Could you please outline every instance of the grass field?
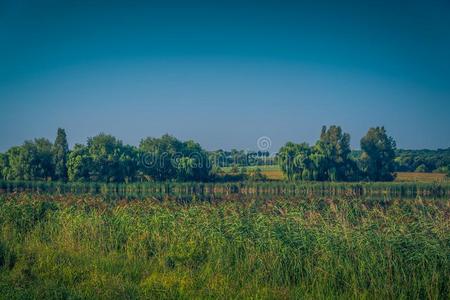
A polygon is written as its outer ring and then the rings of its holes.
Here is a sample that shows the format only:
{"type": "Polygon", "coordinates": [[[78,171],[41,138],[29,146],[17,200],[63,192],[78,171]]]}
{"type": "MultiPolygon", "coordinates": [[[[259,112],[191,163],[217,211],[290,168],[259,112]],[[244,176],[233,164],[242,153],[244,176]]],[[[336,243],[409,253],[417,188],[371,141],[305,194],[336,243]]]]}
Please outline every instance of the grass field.
{"type": "MultiPolygon", "coordinates": [[[[402,182],[440,182],[449,180],[446,174],[440,173],[430,173],[408,172],[396,172],[397,175],[395,181],[402,182]]],[[[266,177],[271,180],[283,180],[284,178],[283,174],[278,165],[269,165],[265,166],[256,166],[246,167],[246,169],[252,169],[259,168],[266,177]]],[[[232,167],[221,168],[225,172],[230,172],[232,167]]]]}
{"type": "Polygon", "coordinates": [[[401,182],[439,182],[446,181],[450,180],[446,176],[446,174],[440,173],[430,173],[408,172],[398,172],[396,177],[396,181],[401,182]]]}
{"type": "Polygon", "coordinates": [[[328,298],[359,299],[363,298],[446,299],[450,296],[450,202],[446,200],[413,199],[405,201],[390,199],[378,200],[358,198],[280,198],[269,200],[249,198],[238,201],[200,202],[182,205],[169,201],[160,202],[151,200],[106,202],[101,198],[83,195],[73,196],[30,195],[17,193],[8,195],[0,195],[0,299],[134,299],[138,298],[161,299],[211,298],[216,299],[271,299],[328,298]]]}
{"type": "MultiPolygon", "coordinates": [[[[244,169],[249,170],[255,169],[259,168],[266,177],[271,180],[282,180],[284,177],[282,172],[279,166],[277,165],[264,165],[260,166],[254,166],[244,167],[244,169]]],[[[226,173],[230,173],[232,169],[232,167],[222,167],[221,169],[226,173]]]]}

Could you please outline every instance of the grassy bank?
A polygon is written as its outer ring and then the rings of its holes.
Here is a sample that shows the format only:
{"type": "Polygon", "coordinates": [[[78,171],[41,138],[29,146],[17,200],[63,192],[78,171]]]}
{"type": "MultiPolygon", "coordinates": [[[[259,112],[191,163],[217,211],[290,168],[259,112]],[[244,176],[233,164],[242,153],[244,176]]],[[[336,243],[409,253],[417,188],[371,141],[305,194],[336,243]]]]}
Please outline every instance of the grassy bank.
{"type": "Polygon", "coordinates": [[[441,299],[449,297],[450,259],[450,202],[446,200],[375,200],[359,198],[326,198],[314,197],[274,198],[270,201],[250,198],[240,201],[198,202],[182,205],[169,201],[159,202],[154,200],[106,202],[100,197],[59,195],[29,195],[18,193],[0,196],[0,298],[72,298],[76,299],[147,298],[330,298],[370,298],[441,299]]]}

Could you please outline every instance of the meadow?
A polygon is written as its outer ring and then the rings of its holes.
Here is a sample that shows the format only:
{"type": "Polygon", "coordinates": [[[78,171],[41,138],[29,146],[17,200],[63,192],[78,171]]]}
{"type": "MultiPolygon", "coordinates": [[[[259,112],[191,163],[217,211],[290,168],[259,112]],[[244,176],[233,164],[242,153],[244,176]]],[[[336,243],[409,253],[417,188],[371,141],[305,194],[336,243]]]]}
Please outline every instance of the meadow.
{"type": "Polygon", "coordinates": [[[363,298],[444,299],[450,297],[450,203],[447,198],[437,199],[422,197],[403,199],[388,197],[337,196],[333,197],[309,196],[275,196],[263,199],[256,196],[238,196],[228,195],[219,200],[202,201],[194,199],[185,204],[171,199],[157,200],[151,197],[139,200],[115,200],[99,195],[86,195],[13,192],[0,194],[0,298],[11,299],[44,298],[49,299],[114,299],[118,298],[177,299],[197,298],[220,299],[275,299],[330,298],[357,299],[363,298]]]}
{"type": "MultiPolygon", "coordinates": [[[[444,182],[449,180],[445,173],[418,172],[396,172],[395,182],[444,182]]],[[[276,181],[280,181],[285,179],[282,171],[278,165],[262,165],[260,166],[251,166],[239,168],[239,169],[243,169],[247,172],[252,171],[250,170],[260,169],[262,174],[266,176],[268,180],[276,181]]],[[[223,167],[220,169],[224,172],[229,174],[232,173],[233,167],[223,167]]]]}

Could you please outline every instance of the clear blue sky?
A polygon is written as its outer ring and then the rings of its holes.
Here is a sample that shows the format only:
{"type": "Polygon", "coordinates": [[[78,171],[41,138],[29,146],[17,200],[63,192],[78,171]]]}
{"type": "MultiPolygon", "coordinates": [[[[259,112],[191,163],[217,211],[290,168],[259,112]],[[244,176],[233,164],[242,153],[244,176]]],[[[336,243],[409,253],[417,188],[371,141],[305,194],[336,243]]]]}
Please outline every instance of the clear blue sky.
{"type": "Polygon", "coordinates": [[[360,139],[370,126],[384,125],[402,148],[442,148],[450,146],[450,2],[445,0],[419,1],[173,1],[41,1],[0,0],[0,152],[34,137],[47,137],[53,140],[58,126],[66,129],[71,146],[101,132],[113,134],[127,143],[138,145],[140,138],[170,133],[182,139],[194,139],[208,149],[229,148],[255,149],[258,136],[271,137],[273,152],[288,140],[313,143],[317,139],[322,125],[337,124],[352,135],[352,145],[357,148],[360,139]]]}

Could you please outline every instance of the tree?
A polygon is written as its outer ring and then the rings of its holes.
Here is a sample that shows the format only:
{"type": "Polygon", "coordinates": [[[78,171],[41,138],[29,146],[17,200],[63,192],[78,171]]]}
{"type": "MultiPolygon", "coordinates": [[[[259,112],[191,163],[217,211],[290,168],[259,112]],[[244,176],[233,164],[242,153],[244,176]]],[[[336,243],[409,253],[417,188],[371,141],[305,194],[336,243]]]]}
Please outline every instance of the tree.
{"type": "Polygon", "coordinates": [[[211,168],[211,164],[207,153],[203,150],[199,144],[192,141],[182,142],[172,136],[166,134],[159,138],[147,138],[142,140],[140,144],[139,149],[143,155],[142,171],[149,179],[158,180],[170,180],[177,179],[183,181],[192,181],[209,180],[211,168]]]}
{"type": "Polygon", "coordinates": [[[69,154],[67,164],[68,173],[68,177],[69,181],[90,181],[90,171],[92,168],[92,160],[88,152],[88,148],[85,146],[80,144],[76,144],[73,149],[69,154]]]}
{"type": "Polygon", "coordinates": [[[182,155],[185,163],[180,165],[178,168],[178,179],[184,181],[205,181],[209,180],[211,169],[211,163],[209,160],[208,154],[202,148],[199,144],[191,140],[182,143],[182,155]],[[180,169],[183,171],[180,174],[180,169]]]}
{"type": "Polygon", "coordinates": [[[300,144],[296,144],[291,142],[289,142],[279,150],[277,158],[279,163],[280,167],[288,180],[301,180],[304,169],[308,167],[308,160],[310,155],[311,149],[308,144],[304,143],[300,144]]]}
{"type": "Polygon", "coordinates": [[[144,153],[143,167],[143,171],[150,179],[157,180],[165,180],[174,179],[177,175],[176,161],[179,157],[182,149],[182,142],[176,139],[175,137],[166,134],[159,138],[154,138],[148,137],[140,141],[139,150],[144,153]]]}
{"type": "Polygon", "coordinates": [[[359,179],[359,171],[356,162],[351,158],[350,139],[350,135],[342,131],[341,127],[332,125],[329,129],[324,125],[321,132],[320,138],[314,146],[310,147],[306,143],[296,144],[290,142],[280,149],[277,158],[283,172],[289,180],[307,180],[330,181],[347,181],[359,179]]]}
{"type": "Polygon", "coordinates": [[[69,150],[66,134],[64,129],[58,127],[56,138],[53,147],[53,161],[55,169],[54,175],[56,180],[66,181],[68,176],[67,175],[67,161],[69,150]]]}
{"type": "Polygon", "coordinates": [[[319,154],[315,160],[317,165],[318,173],[317,171],[318,180],[335,181],[343,181],[354,180],[357,173],[356,170],[356,164],[350,157],[351,152],[350,145],[350,135],[343,132],[340,126],[331,125],[327,130],[327,126],[323,126],[319,140],[314,148],[314,152],[319,153],[319,154]]]}
{"type": "Polygon", "coordinates": [[[366,135],[361,140],[361,148],[363,152],[361,156],[362,169],[368,179],[372,181],[390,181],[394,179],[394,175],[393,174],[395,167],[394,161],[395,157],[396,144],[393,138],[388,136],[384,127],[376,127],[374,128],[370,128],[366,135]]]}
{"type": "Polygon", "coordinates": [[[69,155],[68,164],[68,170],[69,180],[74,181],[90,181],[113,182],[122,182],[131,181],[135,179],[138,164],[137,153],[136,149],[131,146],[124,146],[121,141],[110,135],[102,133],[94,137],[88,139],[87,146],[80,145],[76,145],[73,150],[69,155]]]}
{"type": "Polygon", "coordinates": [[[40,138],[33,141],[25,141],[23,145],[10,148],[6,153],[6,157],[3,159],[5,166],[2,172],[5,179],[10,180],[48,180],[52,178],[54,173],[54,169],[52,157],[52,144],[46,138],[40,138]]]}

